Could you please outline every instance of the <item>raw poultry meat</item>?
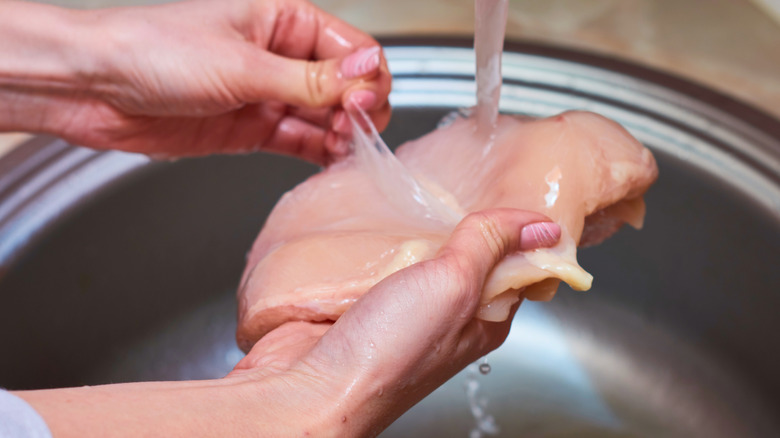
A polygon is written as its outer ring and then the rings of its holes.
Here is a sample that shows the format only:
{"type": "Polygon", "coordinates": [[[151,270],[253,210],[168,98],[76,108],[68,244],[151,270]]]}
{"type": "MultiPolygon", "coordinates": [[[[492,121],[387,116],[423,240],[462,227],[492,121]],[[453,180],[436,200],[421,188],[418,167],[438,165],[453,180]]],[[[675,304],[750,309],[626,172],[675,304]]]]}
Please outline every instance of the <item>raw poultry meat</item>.
{"type": "Polygon", "coordinates": [[[557,247],[511,255],[498,265],[486,282],[478,318],[497,321],[506,319],[511,305],[521,298],[546,301],[554,295],[560,280],[579,290],[589,289],[592,277],[576,263],[576,246],[600,243],[625,223],[640,228],[644,217],[643,194],[657,177],[657,168],[651,153],[618,124],[594,113],[574,111],[543,119],[499,115],[494,129],[486,134],[479,129],[475,118],[461,117],[423,137],[400,146],[395,156],[380,147],[378,136],[358,135],[356,154],[323,170],[284,195],[272,212],[250,253],[239,291],[239,324],[237,336],[241,349],[248,350],[262,335],[289,320],[315,321],[335,320],[372,286],[395,271],[434,256],[460,218],[467,213],[493,207],[511,207],[544,213],[563,227],[563,237],[557,247]]]}

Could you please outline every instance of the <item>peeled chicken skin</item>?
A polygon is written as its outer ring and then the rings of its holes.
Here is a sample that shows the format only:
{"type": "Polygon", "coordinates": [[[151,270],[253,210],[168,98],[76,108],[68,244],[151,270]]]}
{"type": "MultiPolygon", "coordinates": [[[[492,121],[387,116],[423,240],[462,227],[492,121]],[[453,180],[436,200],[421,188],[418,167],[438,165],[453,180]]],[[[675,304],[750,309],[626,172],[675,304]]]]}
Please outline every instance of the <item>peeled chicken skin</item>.
{"type": "Polygon", "coordinates": [[[335,320],[372,286],[395,271],[434,256],[463,214],[499,206],[542,212],[563,227],[563,237],[557,247],[510,255],[493,270],[486,284],[478,318],[497,321],[507,319],[510,308],[521,296],[529,299],[550,300],[561,280],[580,290],[589,289],[591,278],[576,262],[577,243],[598,244],[625,223],[641,228],[644,211],[643,194],[658,175],[653,155],[617,123],[589,112],[568,112],[550,118],[538,119],[500,115],[492,139],[479,134],[473,119],[458,118],[448,126],[400,146],[395,155],[422,186],[453,213],[453,217],[430,217],[414,207],[407,188],[355,156],[334,164],[284,195],[275,207],[250,252],[239,292],[239,345],[246,351],[264,334],[287,321],[300,320],[312,321],[335,320]]]}

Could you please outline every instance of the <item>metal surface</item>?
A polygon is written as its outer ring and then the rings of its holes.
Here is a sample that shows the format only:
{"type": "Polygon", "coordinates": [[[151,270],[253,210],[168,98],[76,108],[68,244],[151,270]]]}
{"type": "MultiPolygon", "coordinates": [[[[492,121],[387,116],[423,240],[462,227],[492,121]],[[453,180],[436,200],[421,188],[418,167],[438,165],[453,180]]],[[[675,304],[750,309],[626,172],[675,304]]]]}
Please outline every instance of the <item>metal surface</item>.
{"type": "MultiPolygon", "coordinates": [[[[619,121],[656,152],[661,178],[648,194],[648,214],[644,231],[624,230],[604,245],[580,252],[581,264],[596,276],[593,290],[584,294],[562,289],[552,303],[527,303],[520,309],[508,342],[488,357],[493,372],[476,378],[502,433],[506,437],[661,436],[780,436],[780,317],[780,269],[780,122],[718,94],[668,76],[617,61],[543,47],[517,44],[507,47],[503,110],[543,116],[571,108],[593,109],[619,121]]],[[[93,152],[66,146],[50,139],[40,139],[0,161],[0,387],[27,388],[142,380],[207,378],[224,375],[241,356],[234,344],[235,312],[233,293],[248,248],[277,197],[317,169],[281,156],[217,157],[156,164],[136,155],[93,152]]],[[[463,40],[400,41],[386,51],[396,78],[391,99],[397,110],[385,136],[391,146],[429,131],[446,111],[473,103],[473,56],[463,40]]],[[[468,436],[473,423],[463,388],[466,376],[462,373],[391,426],[383,436],[468,436]]]]}

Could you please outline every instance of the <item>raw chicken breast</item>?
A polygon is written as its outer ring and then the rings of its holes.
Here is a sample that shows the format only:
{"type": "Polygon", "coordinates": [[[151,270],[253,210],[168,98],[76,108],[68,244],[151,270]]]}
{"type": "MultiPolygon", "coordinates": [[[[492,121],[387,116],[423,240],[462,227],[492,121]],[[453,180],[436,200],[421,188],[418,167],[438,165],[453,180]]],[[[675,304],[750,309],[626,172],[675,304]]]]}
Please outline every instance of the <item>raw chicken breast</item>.
{"type": "Polygon", "coordinates": [[[536,211],[548,216],[563,227],[563,237],[557,247],[511,255],[497,266],[486,283],[478,318],[497,321],[506,319],[512,304],[522,297],[535,300],[548,300],[553,296],[561,279],[580,291],[590,287],[592,277],[576,264],[576,244],[597,244],[613,233],[624,223],[641,228],[644,215],[643,195],[658,174],[652,153],[615,122],[589,112],[567,112],[554,117],[539,119],[501,115],[492,134],[481,134],[472,118],[461,118],[421,138],[402,145],[395,155],[363,150],[317,174],[284,195],[271,214],[250,253],[239,293],[239,324],[237,338],[242,349],[247,350],[266,333],[285,322],[296,320],[335,320],[368,289],[393,272],[433,256],[465,213],[496,207],[509,207],[536,211]]]}

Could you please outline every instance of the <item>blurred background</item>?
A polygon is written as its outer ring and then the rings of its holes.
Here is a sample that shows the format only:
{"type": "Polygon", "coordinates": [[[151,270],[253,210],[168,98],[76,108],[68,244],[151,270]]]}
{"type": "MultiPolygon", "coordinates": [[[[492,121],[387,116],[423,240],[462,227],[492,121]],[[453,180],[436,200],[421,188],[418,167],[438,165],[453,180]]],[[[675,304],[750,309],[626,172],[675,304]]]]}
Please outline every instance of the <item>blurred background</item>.
{"type": "MultiPolygon", "coordinates": [[[[752,104],[780,118],[780,0],[511,0],[506,38],[534,41],[609,55],[666,71],[691,79],[752,104]]],[[[467,35],[473,33],[473,0],[312,0],[320,7],[375,35],[467,35]]],[[[73,8],[90,8],[161,3],[154,0],[47,0],[45,2],[73,8]]],[[[19,133],[0,136],[0,154],[27,137],[19,133]]]]}

